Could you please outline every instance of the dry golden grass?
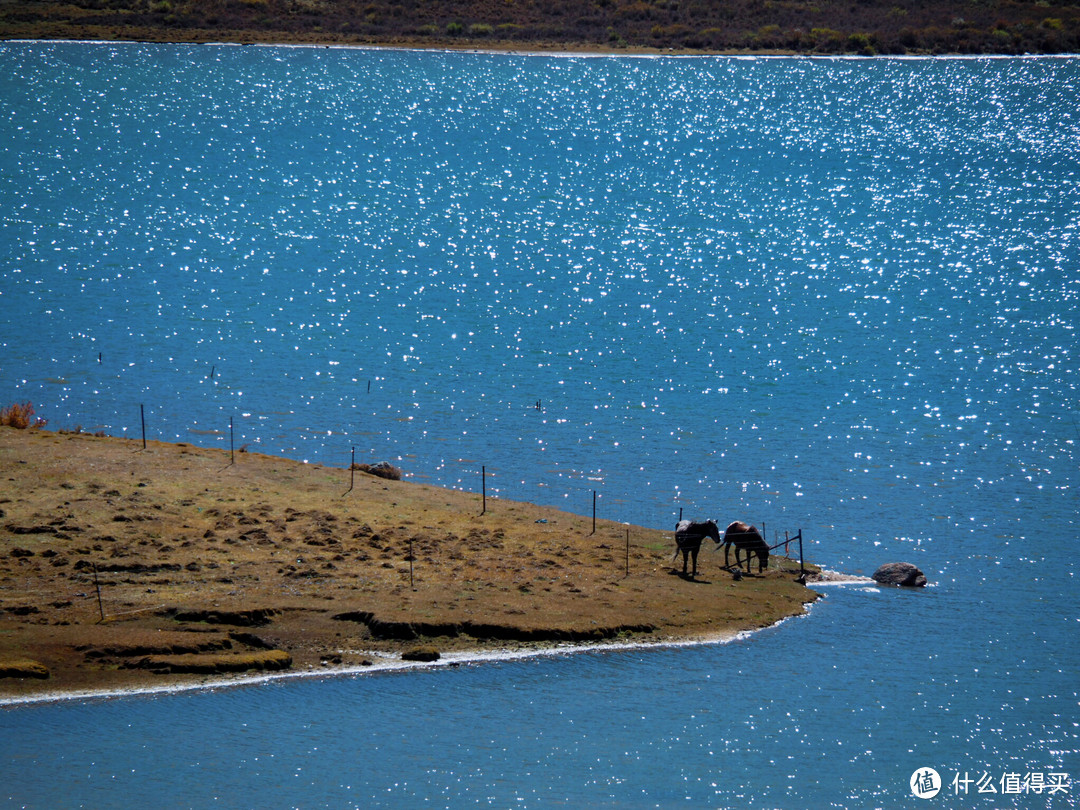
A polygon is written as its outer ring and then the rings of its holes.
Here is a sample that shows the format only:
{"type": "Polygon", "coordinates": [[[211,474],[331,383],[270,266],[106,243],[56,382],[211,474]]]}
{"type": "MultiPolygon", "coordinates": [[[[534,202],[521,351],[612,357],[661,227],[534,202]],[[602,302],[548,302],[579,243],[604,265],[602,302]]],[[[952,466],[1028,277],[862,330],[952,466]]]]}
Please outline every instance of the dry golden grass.
{"type": "Polygon", "coordinates": [[[30,659],[49,667],[50,680],[0,679],[0,695],[92,687],[114,688],[193,675],[158,675],[131,665],[142,655],[238,656],[276,649],[290,656],[294,668],[361,664],[374,654],[395,655],[420,643],[445,651],[572,640],[663,639],[715,636],[765,626],[799,611],[817,596],[777,569],[737,582],[720,567],[723,558],[703,548],[698,581],[683,580],[671,567],[674,546],[670,533],[599,520],[594,535],[590,519],[545,507],[489,498],[483,515],[480,495],[357,473],[350,491],[350,471],[251,453],[238,454],[232,465],[227,452],[189,446],[90,436],[0,429],[0,472],[6,484],[0,503],[0,662],[30,659]],[[184,639],[197,639],[215,649],[186,649],[184,639]]]}

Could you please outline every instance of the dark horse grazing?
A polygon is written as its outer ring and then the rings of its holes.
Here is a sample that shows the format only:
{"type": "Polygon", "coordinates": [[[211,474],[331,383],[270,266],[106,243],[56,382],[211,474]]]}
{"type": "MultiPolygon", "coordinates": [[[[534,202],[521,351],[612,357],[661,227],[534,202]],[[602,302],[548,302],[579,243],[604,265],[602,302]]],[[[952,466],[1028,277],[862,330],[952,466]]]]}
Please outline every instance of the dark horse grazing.
{"type": "Polygon", "coordinates": [[[677,525],[675,532],[675,537],[678,549],[682,553],[684,565],[683,574],[687,573],[688,557],[692,556],[693,564],[693,572],[690,576],[696,576],[697,559],[699,550],[704,537],[710,537],[718,546],[721,540],[717,524],[711,520],[703,522],[692,522],[688,520],[682,520],[677,525]]]}
{"type": "Polygon", "coordinates": [[[756,528],[741,522],[737,521],[730,524],[725,531],[723,541],[725,545],[725,566],[728,566],[728,553],[732,545],[735,545],[736,567],[741,567],[740,551],[744,549],[747,553],[747,571],[749,572],[753,555],[757,554],[759,562],[759,573],[768,565],[769,551],[768,545],[756,528]]]}

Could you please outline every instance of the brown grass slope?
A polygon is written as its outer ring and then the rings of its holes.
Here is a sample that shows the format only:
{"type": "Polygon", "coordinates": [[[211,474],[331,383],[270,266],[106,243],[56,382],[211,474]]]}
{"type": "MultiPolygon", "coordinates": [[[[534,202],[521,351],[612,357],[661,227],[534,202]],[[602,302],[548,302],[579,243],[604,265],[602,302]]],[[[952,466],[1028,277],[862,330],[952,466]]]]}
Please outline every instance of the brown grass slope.
{"type": "Polygon", "coordinates": [[[230,466],[228,453],[188,446],[89,436],[0,427],[0,669],[46,667],[49,677],[0,677],[0,697],[85,688],[111,689],[240,671],[361,664],[424,644],[444,652],[569,641],[650,640],[714,636],[764,626],[801,611],[817,596],[777,569],[735,582],[717,556],[703,549],[699,582],[673,575],[671,534],[630,526],[628,576],[626,525],[600,521],[593,535],[590,519],[525,503],[490,499],[483,515],[479,495],[357,473],[350,492],[350,471],[242,452],[230,466]]]}
{"type": "Polygon", "coordinates": [[[384,0],[0,0],[0,38],[36,38],[206,42],[211,41],[320,43],[448,48],[623,51],[848,53],[875,54],[934,53],[1059,53],[1080,51],[1080,5],[1063,0],[739,0],[384,0]]]}

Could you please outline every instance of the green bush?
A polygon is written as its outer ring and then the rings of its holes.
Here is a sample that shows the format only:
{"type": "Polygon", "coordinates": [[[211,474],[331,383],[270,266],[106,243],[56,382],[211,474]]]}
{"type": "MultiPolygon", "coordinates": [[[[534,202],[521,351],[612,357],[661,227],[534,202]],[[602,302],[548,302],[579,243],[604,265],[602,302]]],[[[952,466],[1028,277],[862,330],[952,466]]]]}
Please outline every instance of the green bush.
{"type": "Polygon", "coordinates": [[[874,54],[875,50],[872,44],[871,38],[868,34],[862,33],[856,33],[848,36],[848,48],[860,54],[868,56],[874,54]]]}

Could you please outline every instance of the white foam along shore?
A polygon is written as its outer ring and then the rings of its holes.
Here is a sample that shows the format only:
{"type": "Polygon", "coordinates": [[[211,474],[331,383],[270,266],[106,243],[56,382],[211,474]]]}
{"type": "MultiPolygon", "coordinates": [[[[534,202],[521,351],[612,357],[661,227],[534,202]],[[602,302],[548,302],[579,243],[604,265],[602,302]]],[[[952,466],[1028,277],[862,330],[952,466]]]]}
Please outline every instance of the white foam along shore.
{"type": "Polygon", "coordinates": [[[870,577],[847,574],[835,571],[825,569],[821,569],[820,573],[812,578],[808,578],[806,583],[807,587],[849,585],[871,585],[876,586],[879,584],[870,577]]]}
{"type": "Polygon", "coordinates": [[[804,613],[785,617],[763,628],[692,638],[656,641],[567,643],[526,649],[512,649],[502,648],[444,653],[438,661],[428,662],[407,661],[385,653],[365,651],[347,651],[376,659],[369,665],[356,665],[216,678],[187,683],[114,689],[65,691],[13,697],[0,697],[0,709],[47,703],[61,703],[69,701],[90,701],[176,694],[197,691],[214,691],[283,680],[306,678],[330,679],[494,663],[589,653],[640,651],[722,645],[748,639],[759,633],[773,629],[790,620],[808,616],[814,602],[803,604],[804,613]]]}
{"type": "Polygon", "coordinates": [[[416,45],[298,42],[251,42],[209,41],[205,42],[124,40],[30,39],[15,38],[5,42],[24,44],[64,44],[126,46],[160,45],[167,46],[317,49],[336,49],[362,51],[395,51],[446,54],[472,54],[497,56],[575,58],[660,59],[694,60],[699,59],[728,59],[740,61],[771,60],[828,61],[968,61],[1053,59],[1070,60],[1080,58],[1080,53],[970,54],[878,54],[871,56],[848,53],[745,53],[739,52],[693,53],[689,54],[670,51],[559,50],[424,47],[416,45]]]}

